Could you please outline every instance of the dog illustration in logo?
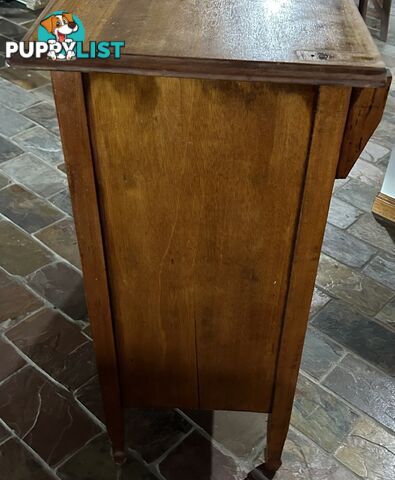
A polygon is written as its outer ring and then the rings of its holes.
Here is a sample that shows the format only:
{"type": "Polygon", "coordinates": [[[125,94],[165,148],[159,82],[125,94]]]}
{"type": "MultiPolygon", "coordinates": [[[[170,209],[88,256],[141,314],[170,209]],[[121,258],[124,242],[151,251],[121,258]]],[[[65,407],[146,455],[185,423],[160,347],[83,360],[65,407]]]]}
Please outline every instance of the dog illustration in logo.
{"type": "MultiPolygon", "coordinates": [[[[50,33],[55,36],[56,40],[48,40],[48,44],[61,43],[70,43],[74,40],[69,39],[67,36],[77,31],[79,27],[73,18],[73,15],[69,13],[53,14],[41,22],[41,25],[50,33]]],[[[72,50],[67,51],[67,53],[56,53],[53,50],[48,52],[48,56],[52,59],[70,60],[75,58],[75,52],[72,50]]]]}

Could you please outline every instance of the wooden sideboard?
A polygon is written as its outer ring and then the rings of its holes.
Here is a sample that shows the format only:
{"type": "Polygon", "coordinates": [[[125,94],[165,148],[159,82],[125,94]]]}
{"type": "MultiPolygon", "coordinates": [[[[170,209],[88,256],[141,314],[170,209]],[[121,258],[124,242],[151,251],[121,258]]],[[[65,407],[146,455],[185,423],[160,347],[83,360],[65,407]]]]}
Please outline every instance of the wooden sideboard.
{"type": "MultiPolygon", "coordinates": [[[[165,0],[63,0],[52,2],[44,14],[66,9],[84,21],[87,40],[125,40],[126,46],[121,59],[60,61],[13,58],[12,65],[51,71],[82,262],[86,293],[107,422],[117,461],[122,461],[124,407],[168,407],[254,411],[269,413],[265,471],[273,474],[281,464],[281,455],[288,429],[315,278],[334,180],[347,175],[381,118],[389,85],[386,69],[353,0],[165,0]]],[[[36,25],[28,38],[35,40],[36,25]]]]}

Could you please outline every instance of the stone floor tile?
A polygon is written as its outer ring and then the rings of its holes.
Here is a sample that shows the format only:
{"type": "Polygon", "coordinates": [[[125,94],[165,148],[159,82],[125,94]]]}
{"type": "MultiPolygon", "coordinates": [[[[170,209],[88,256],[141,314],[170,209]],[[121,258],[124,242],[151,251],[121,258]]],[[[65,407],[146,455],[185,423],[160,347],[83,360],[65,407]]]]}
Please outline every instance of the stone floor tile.
{"type": "Polygon", "coordinates": [[[51,84],[38,88],[34,90],[35,95],[40,98],[40,100],[46,101],[54,105],[54,101],[52,85],[51,84]]]}
{"type": "Polygon", "coordinates": [[[29,233],[39,230],[55,222],[64,216],[60,211],[52,207],[50,204],[18,185],[12,185],[0,191],[0,212],[29,233]]]}
{"type": "Polygon", "coordinates": [[[45,298],[57,308],[61,310],[70,317],[76,320],[80,320],[85,318],[87,314],[83,283],[81,274],[65,263],[60,262],[48,265],[27,277],[27,281],[31,288],[45,298]]]}
{"type": "Polygon", "coordinates": [[[349,354],[340,362],[324,381],[324,385],[331,390],[339,395],[353,405],[395,432],[395,379],[368,365],[355,356],[349,354]]]}
{"type": "Polygon", "coordinates": [[[0,54],[0,68],[5,66],[5,59],[4,55],[0,54]]]}
{"type": "Polygon", "coordinates": [[[10,180],[4,175],[0,173],[0,189],[5,187],[6,186],[10,183],[10,180]]]}
{"type": "Polygon", "coordinates": [[[67,169],[65,164],[64,163],[60,165],[57,168],[67,175],[67,169]]]}
{"type": "Polygon", "coordinates": [[[152,410],[128,409],[125,416],[126,438],[126,443],[129,448],[138,452],[147,463],[151,463],[162,455],[173,445],[183,437],[192,427],[179,413],[174,410],[152,410]]]}
{"type": "Polygon", "coordinates": [[[11,274],[24,276],[51,262],[54,257],[46,250],[37,242],[29,236],[21,231],[10,222],[6,221],[0,221],[0,266],[11,274]]]}
{"type": "Polygon", "coordinates": [[[55,477],[37,461],[29,451],[20,443],[15,438],[11,438],[0,446],[0,466],[1,478],[5,480],[55,480],[55,477]]]}
{"type": "Polygon", "coordinates": [[[375,187],[380,188],[383,182],[384,174],[382,170],[377,167],[377,166],[363,160],[359,159],[355,164],[349,175],[350,177],[361,181],[375,187]]]}
{"type": "Polygon", "coordinates": [[[389,302],[376,316],[377,319],[385,324],[390,327],[395,328],[395,298],[389,302]]]}
{"type": "Polygon", "coordinates": [[[0,385],[0,416],[8,426],[34,450],[45,461],[52,466],[60,462],[84,445],[101,431],[98,427],[65,391],[57,387],[44,376],[31,367],[25,367],[0,385]]]}
{"type": "Polygon", "coordinates": [[[72,390],[77,389],[95,375],[96,371],[92,343],[83,335],[78,327],[67,320],[58,312],[53,310],[43,310],[24,320],[6,333],[7,338],[13,343],[27,356],[43,370],[60,383],[72,390]]]}
{"type": "Polygon", "coordinates": [[[47,129],[51,131],[57,128],[58,122],[56,112],[54,106],[47,102],[43,101],[29,108],[22,111],[21,114],[29,119],[34,121],[47,129]]]}
{"type": "Polygon", "coordinates": [[[333,197],[330,206],[329,214],[328,218],[328,222],[340,228],[344,229],[348,227],[353,223],[361,216],[362,213],[363,212],[353,206],[342,201],[335,197],[333,197]]]}
{"type": "Polygon", "coordinates": [[[71,202],[70,195],[68,190],[63,190],[49,199],[49,201],[59,208],[60,209],[71,216],[73,215],[71,202]]]}
{"type": "Polygon", "coordinates": [[[54,251],[80,269],[80,258],[77,241],[75,233],[74,223],[72,219],[65,219],[39,232],[36,236],[54,251]]]}
{"type": "Polygon", "coordinates": [[[20,148],[13,142],[5,137],[1,135],[0,136],[0,163],[11,159],[23,153],[23,150],[20,148]]]}
{"type": "Polygon", "coordinates": [[[334,452],[340,445],[342,441],[350,432],[358,417],[347,405],[332,395],[323,390],[320,386],[312,382],[301,374],[298,381],[291,421],[292,425],[312,440],[329,453],[334,452]]]}
{"type": "Polygon", "coordinates": [[[321,449],[315,444],[291,428],[286,443],[282,459],[284,463],[275,476],[275,480],[359,480],[361,479],[347,469],[343,467],[330,455],[321,449]]]}
{"type": "MultiPolygon", "coordinates": [[[[34,95],[34,93],[27,91],[20,87],[0,77],[0,89],[2,93],[0,97],[0,104],[17,111],[25,109],[37,103],[40,99],[34,95]]],[[[0,113],[0,118],[2,117],[3,122],[8,120],[8,118],[5,120],[0,113]]],[[[24,130],[20,127],[19,131],[24,130]]],[[[1,26],[0,27],[0,31],[2,31],[1,26]]]]}
{"type": "Polygon", "coordinates": [[[363,274],[344,265],[325,255],[321,255],[319,267],[316,281],[317,285],[325,290],[332,295],[349,303],[363,312],[373,316],[377,314],[393,296],[394,292],[385,286],[375,281],[363,274]]]}
{"type": "Polygon", "coordinates": [[[202,428],[217,442],[222,445],[237,457],[252,466],[256,464],[256,460],[262,455],[262,451],[264,450],[267,426],[267,415],[259,413],[222,411],[211,411],[196,410],[192,411],[185,411],[186,415],[202,428]]]}
{"type": "MultiPolygon", "coordinates": [[[[7,429],[2,425],[0,423],[0,443],[2,443],[11,436],[11,435],[7,429]]],[[[0,458],[1,456],[1,446],[0,448],[0,458]]],[[[0,461],[1,463],[1,459],[0,461]]]]}
{"type": "Polygon", "coordinates": [[[0,3],[0,16],[4,17],[13,22],[19,24],[27,22],[35,19],[37,15],[36,13],[24,7],[20,2],[15,0],[4,3],[0,3]]]}
{"type": "Polygon", "coordinates": [[[369,185],[356,179],[351,179],[335,193],[335,197],[340,199],[351,204],[356,207],[366,212],[371,212],[374,201],[376,197],[379,192],[379,188],[369,185]]]}
{"type": "Polygon", "coordinates": [[[337,191],[341,188],[351,179],[348,178],[344,178],[346,179],[335,179],[333,190],[333,193],[337,191]]]}
{"type": "Polygon", "coordinates": [[[385,119],[383,119],[373,135],[372,139],[379,144],[389,149],[392,149],[394,145],[395,131],[395,125],[385,119]]]}
{"type": "Polygon", "coordinates": [[[369,243],[374,246],[382,249],[395,256],[395,226],[391,226],[390,224],[385,224],[379,221],[371,214],[367,213],[360,218],[355,224],[350,227],[349,232],[360,239],[369,243]]]}
{"type": "Polygon", "coordinates": [[[328,224],[327,224],[322,251],[335,259],[349,266],[360,268],[368,262],[377,251],[376,249],[349,234],[348,232],[328,224]]]}
{"type": "Polygon", "coordinates": [[[4,68],[6,69],[0,69],[0,76],[5,79],[27,90],[29,90],[43,86],[48,84],[48,80],[43,76],[39,72],[22,69],[4,68]]]}
{"type": "Polygon", "coordinates": [[[154,480],[158,477],[149,472],[148,468],[128,454],[126,463],[120,467],[115,464],[112,458],[110,445],[106,435],[102,435],[92,441],[64,464],[56,471],[61,480],[154,480]]]}
{"type": "MultiPolygon", "coordinates": [[[[17,134],[35,126],[35,124],[20,114],[6,107],[0,103],[0,134],[6,137],[11,137],[17,134]]],[[[2,88],[1,82],[0,84],[0,88],[2,88]]]]}
{"type": "Polygon", "coordinates": [[[244,480],[246,475],[242,473],[232,458],[223,454],[217,449],[206,439],[197,432],[193,432],[165,458],[159,466],[161,474],[168,480],[210,480],[244,480]]]}
{"type": "Polygon", "coordinates": [[[312,301],[310,309],[310,317],[312,317],[322,308],[329,302],[331,298],[326,294],[317,288],[315,287],[314,289],[312,301]]]}
{"type": "Polygon", "coordinates": [[[365,161],[372,163],[378,163],[384,158],[388,157],[391,153],[390,149],[387,148],[377,143],[372,140],[370,140],[363,151],[360,158],[365,161]]]}
{"type": "Polygon", "coordinates": [[[338,449],[335,455],[337,459],[351,470],[364,479],[369,480],[386,480],[395,478],[395,437],[386,431],[369,419],[363,418],[357,424],[342,446],[338,449]]]}
{"type": "Polygon", "coordinates": [[[0,328],[3,329],[11,325],[15,322],[24,317],[37,310],[42,306],[42,302],[28,290],[13,278],[0,269],[0,328]]]}
{"type": "Polygon", "coordinates": [[[377,366],[390,375],[395,376],[395,332],[392,332],[383,326],[341,302],[337,301],[332,301],[312,320],[312,326],[318,329],[340,344],[344,346],[364,359],[377,366]]]}
{"type": "Polygon", "coordinates": [[[14,373],[22,368],[26,364],[25,360],[21,357],[13,347],[0,338],[0,350],[1,354],[0,369],[0,381],[4,380],[14,373]]]}
{"type": "Polygon", "coordinates": [[[17,41],[21,40],[27,31],[27,29],[10,21],[9,20],[4,18],[0,18],[0,31],[1,31],[3,35],[12,40],[17,40],[17,41]]]}
{"type": "Polygon", "coordinates": [[[315,329],[309,328],[306,335],[301,366],[302,370],[314,378],[318,380],[324,376],[341,358],[344,354],[344,351],[341,347],[330,340],[315,329]]]}
{"type": "Polygon", "coordinates": [[[58,137],[50,132],[46,129],[40,126],[37,126],[19,134],[13,138],[13,141],[25,150],[36,155],[40,158],[54,166],[60,165],[64,161],[61,143],[58,137]]]}
{"type": "Polygon", "coordinates": [[[96,375],[84,385],[78,389],[75,393],[75,397],[92,413],[100,420],[104,423],[105,421],[102,402],[101,393],[98,377],[96,375]]]}
{"type": "Polygon", "coordinates": [[[66,177],[56,169],[51,167],[36,156],[26,152],[25,154],[1,164],[0,167],[4,172],[18,182],[24,185],[36,193],[44,197],[48,197],[52,196],[65,188],[67,183],[66,177]]]}
{"type": "Polygon", "coordinates": [[[369,264],[364,268],[363,272],[368,276],[394,290],[394,296],[395,294],[395,257],[387,255],[379,255],[369,262],[369,264]]]}

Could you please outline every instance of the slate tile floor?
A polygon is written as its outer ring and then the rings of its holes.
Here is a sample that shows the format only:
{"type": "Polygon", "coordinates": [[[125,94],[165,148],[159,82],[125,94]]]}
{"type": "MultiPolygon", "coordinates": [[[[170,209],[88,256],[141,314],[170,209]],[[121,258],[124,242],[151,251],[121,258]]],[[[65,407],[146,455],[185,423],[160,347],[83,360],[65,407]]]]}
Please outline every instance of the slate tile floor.
{"type": "MultiPolygon", "coordinates": [[[[111,460],[104,427],[81,275],[62,154],[48,74],[1,68],[0,73],[0,480],[156,480],[239,480],[247,478],[262,480],[263,476],[255,467],[262,463],[266,423],[265,415],[222,412],[132,411],[126,416],[128,461],[120,471],[111,460]]],[[[370,213],[373,200],[380,187],[395,138],[395,87],[391,92],[383,121],[348,179],[336,183],[325,239],[290,431],[284,454],[284,464],[275,478],[282,480],[301,479],[328,480],[395,480],[395,229],[379,224],[370,213]]],[[[6,38],[19,38],[35,16],[16,2],[0,2],[0,51],[6,38]]],[[[395,67],[395,31],[393,27],[388,44],[378,43],[389,66],[395,67]]],[[[369,25],[373,30],[378,27],[376,19],[370,16],[369,25]]]]}

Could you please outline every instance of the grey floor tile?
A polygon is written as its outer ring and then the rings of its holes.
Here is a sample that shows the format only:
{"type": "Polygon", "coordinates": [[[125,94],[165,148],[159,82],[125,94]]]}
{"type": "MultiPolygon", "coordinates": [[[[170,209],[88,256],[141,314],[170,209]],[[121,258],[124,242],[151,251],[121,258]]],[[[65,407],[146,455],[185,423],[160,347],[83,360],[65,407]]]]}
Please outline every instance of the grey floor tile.
{"type": "Polygon", "coordinates": [[[332,453],[340,446],[342,441],[347,437],[359,416],[354,412],[344,403],[334,396],[326,392],[318,385],[312,382],[302,375],[299,377],[291,420],[291,424],[298,430],[307,436],[327,452],[332,453]]]}
{"type": "Polygon", "coordinates": [[[214,479],[219,480],[244,480],[246,475],[241,472],[233,459],[229,456],[222,453],[205,438],[197,432],[193,432],[180,444],[160,463],[159,468],[162,475],[168,480],[183,480],[187,479],[192,480],[214,479]]]}
{"type": "Polygon", "coordinates": [[[335,197],[333,197],[331,202],[328,219],[328,222],[340,228],[344,229],[348,227],[352,224],[361,216],[362,213],[363,212],[351,205],[342,201],[335,197]]]}
{"type": "MultiPolygon", "coordinates": [[[[34,127],[35,124],[20,114],[6,107],[0,103],[0,134],[6,137],[11,137],[32,127],[34,127]]],[[[2,87],[0,83],[0,90],[2,87]]]]}
{"type": "Polygon", "coordinates": [[[36,122],[37,123],[51,131],[57,130],[58,126],[58,122],[54,106],[50,103],[44,101],[37,104],[29,108],[22,111],[21,112],[25,117],[36,122]]]}
{"type": "Polygon", "coordinates": [[[348,266],[360,268],[368,262],[377,251],[375,248],[350,235],[348,232],[328,224],[327,225],[323,246],[323,252],[348,266]]]}
{"type": "Polygon", "coordinates": [[[27,281],[31,288],[49,301],[53,305],[75,320],[81,320],[85,318],[87,314],[83,284],[82,279],[82,275],[70,266],[62,262],[57,262],[46,266],[27,277],[27,281]]]}
{"type": "Polygon", "coordinates": [[[395,431],[395,379],[368,365],[352,355],[347,355],[333,371],[328,375],[323,384],[332,391],[336,393],[353,405],[375,419],[383,425],[395,431]]]}
{"type": "Polygon", "coordinates": [[[24,7],[20,2],[14,0],[0,3],[0,16],[4,17],[13,22],[19,24],[24,23],[28,21],[34,20],[37,16],[37,12],[32,11],[24,7]]]}
{"type": "Polygon", "coordinates": [[[0,70],[0,76],[6,80],[19,86],[26,90],[31,90],[48,84],[48,80],[38,72],[21,69],[6,68],[0,70]]]}
{"type": "Polygon", "coordinates": [[[359,159],[353,168],[350,173],[350,177],[361,181],[375,187],[380,188],[383,182],[384,178],[384,174],[382,170],[375,165],[365,161],[361,159],[359,159]]]}
{"type": "Polygon", "coordinates": [[[372,214],[366,213],[353,225],[350,227],[349,232],[360,239],[369,243],[374,246],[382,249],[395,256],[395,226],[391,226],[390,224],[384,224],[376,219],[372,214]]]}
{"type": "Polygon", "coordinates": [[[185,412],[194,422],[202,428],[217,442],[222,445],[233,454],[251,467],[255,466],[264,449],[267,426],[267,415],[259,413],[243,412],[217,411],[210,411],[196,410],[185,412]]]}
{"type": "Polygon", "coordinates": [[[357,424],[342,446],[336,452],[335,457],[342,463],[360,477],[367,480],[386,480],[395,478],[395,436],[386,431],[374,422],[363,417],[357,424]]]}
{"type": "Polygon", "coordinates": [[[326,294],[317,288],[315,287],[314,289],[312,301],[310,309],[310,317],[312,317],[322,308],[330,301],[331,297],[330,297],[326,294]]]}
{"type": "Polygon", "coordinates": [[[24,152],[24,151],[13,142],[5,137],[1,135],[0,136],[0,163],[4,162],[16,157],[24,152]]]}
{"type": "Polygon", "coordinates": [[[40,126],[37,126],[19,134],[13,138],[13,141],[26,151],[34,154],[54,166],[61,164],[64,162],[62,147],[60,140],[57,136],[53,134],[46,129],[40,126]]]}
{"type": "Polygon", "coordinates": [[[381,283],[394,290],[394,296],[395,294],[395,257],[388,255],[383,254],[376,257],[372,260],[369,263],[364,269],[363,272],[371,278],[381,283]]]}
{"type": "Polygon", "coordinates": [[[19,111],[28,108],[33,105],[37,103],[40,99],[34,95],[34,93],[28,91],[0,77],[0,89],[2,93],[0,97],[0,103],[11,109],[19,111]]]}
{"type": "Polygon", "coordinates": [[[392,332],[370,318],[365,316],[343,303],[338,301],[332,301],[319,312],[312,322],[313,326],[327,335],[339,344],[343,345],[353,352],[372,364],[380,368],[390,375],[395,376],[395,332],[392,332]]]}
{"type": "Polygon", "coordinates": [[[58,476],[63,480],[154,480],[158,479],[142,463],[137,461],[133,456],[128,455],[126,462],[122,467],[117,467],[112,458],[110,445],[106,435],[102,435],[87,445],[64,464],[60,468],[57,472],[58,476]]]}
{"type": "Polygon", "coordinates": [[[4,188],[6,186],[10,183],[10,180],[4,175],[0,173],[0,189],[4,188]]]}
{"type": "Polygon", "coordinates": [[[295,430],[291,427],[285,446],[283,457],[283,465],[275,476],[275,480],[360,480],[360,478],[340,464],[329,454],[295,430]]]}
{"type": "Polygon", "coordinates": [[[4,479],[15,480],[54,480],[53,475],[39,463],[25,447],[14,438],[13,437],[0,446],[0,471],[4,479]]]}
{"type": "Polygon", "coordinates": [[[363,151],[360,158],[365,161],[376,164],[382,160],[390,155],[391,151],[387,148],[377,143],[372,140],[370,140],[363,151]]]}
{"type": "Polygon", "coordinates": [[[61,212],[50,205],[50,204],[18,185],[12,185],[0,191],[0,212],[29,233],[31,233],[50,225],[64,216],[61,212]]]}
{"type": "Polygon", "coordinates": [[[63,211],[71,216],[73,215],[71,202],[70,195],[68,190],[63,190],[49,199],[49,201],[59,208],[63,211]]]}
{"type": "Polygon", "coordinates": [[[17,40],[17,41],[21,40],[27,31],[27,29],[9,20],[4,18],[0,18],[0,31],[3,35],[12,40],[17,40]]]}
{"type": "Polygon", "coordinates": [[[309,328],[306,335],[301,366],[302,370],[314,378],[318,380],[324,376],[342,357],[344,354],[344,350],[325,336],[315,329],[309,328]]]}
{"type": "Polygon", "coordinates": [[[52,85],[47,85],[42,87],[41,87],[34,90],[35,95],[41,99],[41,100],[46,101],[54,105],[54,101],[52,85]]]}
{"type": "Polygon", "coordinates": [[[2,164],[0,164],[0,168],[8,175],[18,182],[24,185],[34,192],[44,197],[49,197],[62,190],[66,187],[67,181],[65,176],[56,169],[49,166],[35,155],[26,153],[18,157],[2,164]]]}
{"type": "Polygon", "coordinates": [[[393,296],[394,292],[387,287],[373,280],[364,274],[342,264],[322,253],[316,280],[317,285],[332,295],[347,302],[356,308],[372,316],[376,315],[393,296]]]}
{"type": "Polygon", "coordinates": [[[22,232],[9,221],[0,221],[0,265],[8,272],[12,274],[24,276],[51,262],[53,258],[52,254],[43,247],[29,235],[22,232]]]}
{"type": "Polygon", "coordinates": [[[379,192],[379,188],[369,185],[356,179],[351,179],[335,193],[335,197],[340,199],[351,204],[356,207],[367,212],[371,212],[374,201],[376,197],[379,192]]]}
{"type": "Polygon", "coordinates": [[[390,327],[395,328],[395,298],[389,302],[376,316],[376,318],[382,322],[390,327]]]}
{"type": "Polygon", "coordinates": [[[81,270],[80,257],[73,219],[67,218],[44,229],[37,234],[37,237],[51,249],[81,270]]]}

